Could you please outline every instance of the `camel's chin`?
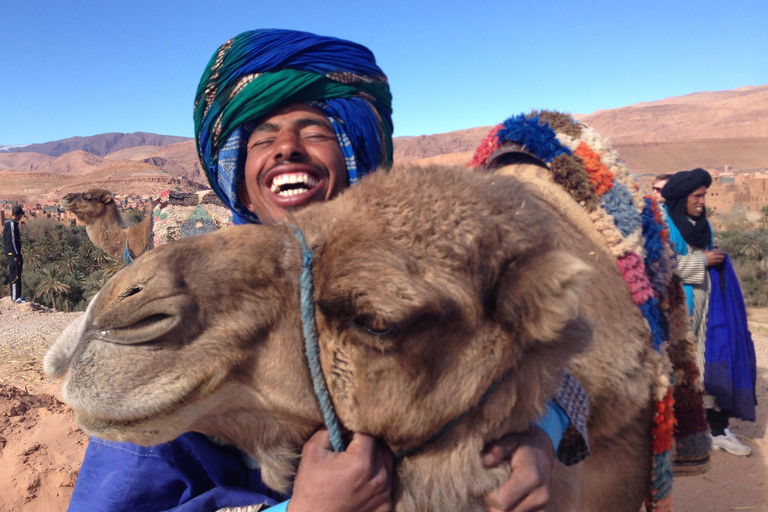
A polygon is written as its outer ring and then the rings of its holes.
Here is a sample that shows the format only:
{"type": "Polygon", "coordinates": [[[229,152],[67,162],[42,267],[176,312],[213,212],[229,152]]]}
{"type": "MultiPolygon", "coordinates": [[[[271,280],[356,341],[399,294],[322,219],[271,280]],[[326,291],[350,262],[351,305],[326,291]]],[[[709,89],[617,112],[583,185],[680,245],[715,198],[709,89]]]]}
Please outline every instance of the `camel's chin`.
{"type": "Polygon", "coordinates": [[[163,403],[144,404],[144,411],[136,410],[133,406],[122,411],[120,407],[113,407],[107,415],[96,412],[87,407],[77,407],[78,400],[67,399],[74,409],[76,423],[87,433],[107,440],[132,442],[143,445],[152,445],[168,441],[190,430],[189,414],[196,404],[212,394],[222,380],[222,376],[213,374],[201,379],[197,385],[193,386],[176,400],[163,403]]]}
{"type": "Polygon", "coordinates": [[[123,442],[129,442],[147,446],[159,444],[176,438],[188,429],[178,428],[173,421],[168,422],[168,416],[164,415],[129,421],[125,421],[101,418],[94,416],[82,411],[75,411],[75,419],[79,427],[88,434],[110,441],[123,442]]]}

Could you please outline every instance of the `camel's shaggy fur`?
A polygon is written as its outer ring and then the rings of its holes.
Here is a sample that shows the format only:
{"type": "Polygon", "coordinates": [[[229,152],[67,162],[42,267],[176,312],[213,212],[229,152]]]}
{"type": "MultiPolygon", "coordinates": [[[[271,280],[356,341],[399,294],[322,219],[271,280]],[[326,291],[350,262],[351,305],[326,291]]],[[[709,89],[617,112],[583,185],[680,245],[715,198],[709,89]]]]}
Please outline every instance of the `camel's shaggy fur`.
{"type": "Polygon", "coordinates": [[[91,241],[112,257],[122,259],[126,244],[135,258],[139,256],[151,247],[152,215],[148,215],[136,226],[126,227],[113,196],[107,189],[93,188],[81,193],[71,193],[64,196],[60,203],[62,208],[75,214],[78,219],[86,225],[86,231],[91,241]]]}
{"type": "MultiPolygon", "coordinates": [[[[477,403],[492,383],[507,372],[501,385],[481,404],[435,442],[396,462],[394,489],[397,511],[485,511],[483,496],[509,478],[509,466],[483,468],[479,454],[485,444],[508,433],[525,431],[542,413],[565,368],[581,381],[591,398],[590,438],[593,456],[572,468],[556,465],[548,511],[638,511],[646,494],[651,468],[651,389],[661,356],[652,349],[648,325],[635,305],[610,253],[588,223],[568,214],[584,211],[567,193],[549,197],[547,191],[502,174],[482,175],[460,170],[413,169],[372,175],[331,202],[308,207],[293,217],[314,251],[315,308],[323,369],[340,421],[349,429],[377,435],[395,451],[419,446],[446,423],[477,403]]],[[[46,356],[45,367],[52,376],[69,372],[63,392],[85,431],[110,439],[148,444],[165,442],[189,430],[215,435],[249,452],[260,462],[265,483],[280,490],[288,486],[302,445],[322,422],[303,352],[299,303],[300,246],[290,225],[235,227],[156,248],[110,280],[80,319],[63,334],[46,356]]],[[[524,164],[515,170],[526,176],[536,172],[524,164]]]]}

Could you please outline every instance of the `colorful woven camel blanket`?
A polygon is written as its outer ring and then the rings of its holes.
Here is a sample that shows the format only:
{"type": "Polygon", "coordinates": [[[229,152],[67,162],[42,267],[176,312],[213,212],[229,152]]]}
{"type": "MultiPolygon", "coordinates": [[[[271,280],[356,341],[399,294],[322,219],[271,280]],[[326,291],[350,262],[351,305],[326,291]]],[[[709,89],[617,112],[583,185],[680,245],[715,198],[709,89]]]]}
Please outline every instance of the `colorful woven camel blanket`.
{"type": "Polygon", "coordinates": [[[681,279],[674,273],[675,255],[669,244],[669,231],[659,205],[652,196],[645,194],[616,152],[595,130],[574,120],[570,115],[547,110],[511,117],[494,128],[480,144],[468,166],[481,170],[506,151],[540,163],[545,179],[567,192],[565,199],[549,198],[549,202],[563,211],[593,241],[612,255],[634,302],[649,325],[652,348],[660,354],[653,393],[654,403],[652,489],[645,506],[648,511],[672,511],[671,491],[673,475],[697,474],[708,470],[711,447],[703,405],[704,390],[695,360],[694,341],[687,324],[687,313],[681,279]],[[565,207],[574,203],[567,196],[572,198],[581,208],[565,207]]]}

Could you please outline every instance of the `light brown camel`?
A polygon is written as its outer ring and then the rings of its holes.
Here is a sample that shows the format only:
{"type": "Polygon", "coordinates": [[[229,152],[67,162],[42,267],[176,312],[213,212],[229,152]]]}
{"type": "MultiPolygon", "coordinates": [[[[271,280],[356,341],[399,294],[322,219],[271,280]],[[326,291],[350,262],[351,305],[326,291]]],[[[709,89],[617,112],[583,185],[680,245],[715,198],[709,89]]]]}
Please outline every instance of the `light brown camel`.
{"type": "MultiPolygon", "coordinates": [[[[371,175],[333,201],[308,207],[292,218],[313,249],[314,303],[322,366],[336,411],[344,427],[378,436],[395,451],[416,450],[395,462],[394,495],[397,512],[486,510],[482,497],[509,477],[509,467],[483,468],[479,455],[486,442],[530,428],[556,390],[564,367],[581,381],[591,398],[590,439],[593,455],[585,462],[569,468],[556,464],[548,511],[638,512],[648,489],[651,466],[651,388],[662,357],[650,347],[650,332],[607,249],[565,214],[564,204],[581,209],[567,193],[545,202],[539,189],[510,176],[471,174],[464,170],[411,169],[371,175]],[[425,442],[454,418],[461,418],[434,442],[425,442]]],[[[112,278],[45,356],[45,369],[51,376],[68,373],[63,392],[84,431],[108,439],[156,445],[191,430],[217,436],[247,451],[259,461],[265,483],[276,489],[287,488],[303,444],[323,422],[304,354],[299,302],[302,250],[291,225],[261,226],[250,225],[186,239],[153,250],[112,278]]],[[[538,171],[533,166],[519,165],[515,171],[527,176],[538,171]]]]}
{"type": "Polygon", "coordinates": [[[63,209],[74,213],[77,218],[86,225],[86,231],[92,243],[113,257],[122,260],[126,244],[134,257],[138,257],[151,247],[152,217],[151,212],[136,226],[126,227],[117,205],[112,194],[107,190],[99,188],[93,188],[81,193],[71,193],[64,196],[61,200],[60,204],[63,209]]]}

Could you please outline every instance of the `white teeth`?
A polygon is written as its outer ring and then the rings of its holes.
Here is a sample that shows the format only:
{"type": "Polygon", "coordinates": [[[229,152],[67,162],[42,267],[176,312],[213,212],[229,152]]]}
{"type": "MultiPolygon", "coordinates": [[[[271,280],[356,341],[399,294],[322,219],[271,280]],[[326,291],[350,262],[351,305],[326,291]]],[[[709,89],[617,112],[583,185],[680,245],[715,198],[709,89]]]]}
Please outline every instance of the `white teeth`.
{"type": "Polygon", "coordinates": [[[288,196],[303,192],[305,190],[295,189],[281,191],[280,189],[283,185],[294,184],[304,184],[309,190],[317,185],[318,181],[307,173],[289,173],[280,175],[274,178],[271,185],[270,190],[274,193],[284,196],[288,196]]]}

